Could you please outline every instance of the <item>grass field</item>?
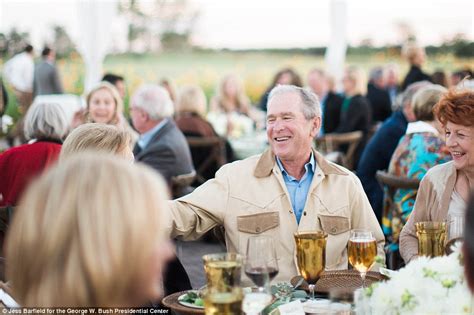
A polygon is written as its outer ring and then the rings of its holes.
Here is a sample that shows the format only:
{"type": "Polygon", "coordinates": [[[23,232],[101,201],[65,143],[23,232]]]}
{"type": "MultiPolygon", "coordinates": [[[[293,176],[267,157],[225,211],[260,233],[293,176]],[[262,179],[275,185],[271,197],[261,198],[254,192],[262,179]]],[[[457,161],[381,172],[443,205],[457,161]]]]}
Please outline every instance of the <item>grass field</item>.
{"type": "MultiPolygon", "coordinates": [[[[169,52],[158,54],[149,54],[135,55],[129,54],[108,56],[104,63],[104,71],[116,73],[125,77],[129,95],[142,83],[154,83],[165,77],[170,80],[178,87],[187,84],[199,84],[204,90],[208,97],[212,96],[219,79],[227,74],[233,73],[241,77],[244,83],[246,92],[253,103],[258,102],[259,98],[270,83],[275,73],[283,67],[292,67],[301,75],[303,80],[310,69],[314,67],[324,67],[324,57],[304,54],[271,53],[255,52],[230,52],[169,52]]],[[[58,66],[66,92],[81,95],[83,90],[84,67],[80,57],[76,55],[66,60],[58,60],[58,66]]],[[[371,67],[393,62],[399,64],[402,78],[408,69],[408,65],[397,56],[389,56],[385,54],[368,56],[348,56],[346,65],[358,65],[367,72],[371,67]]],[[[428,62],[424,68],[428,73],[440,69],[449,72],[474,63],[474,58],[461,60],[447,54],[446,56],[428,57],[428,62]]],[[[16,116],[15,99],[11,98],[8,114],[16,116]]]]}

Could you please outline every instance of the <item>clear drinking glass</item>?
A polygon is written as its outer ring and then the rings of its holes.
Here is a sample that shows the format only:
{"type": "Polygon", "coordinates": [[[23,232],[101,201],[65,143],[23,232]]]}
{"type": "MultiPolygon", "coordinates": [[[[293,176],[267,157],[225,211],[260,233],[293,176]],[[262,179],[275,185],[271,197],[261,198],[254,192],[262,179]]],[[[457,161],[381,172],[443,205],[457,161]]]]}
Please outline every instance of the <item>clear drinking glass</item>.
{"type": "Polygon", "coordinates": [[[278,273],[278,267],[275,248],[273,244],[273,238],[266,236],[255,236],[248,239],[245,263],[245,273],[252,281],[256,287],[252,288],[251,291],[245,294],[243,302],[243,311],[247,314],[255,315],[260,313],[265,307],[271,303],[272,299],[270,288],[270,282],[278,273]]]}
{"type": "Polygon", "coordinates": [[[348,255],[350,264],[360,273],[362,281],[362,287],[366,288],[365,287],[365,279],[367,271],[370,269],[374,262],[377,254],[377,247],[376,240],[371,231],[357,229],[359,230],[351,230],[350,234],[350,238],[348,244],[348,255]]]}

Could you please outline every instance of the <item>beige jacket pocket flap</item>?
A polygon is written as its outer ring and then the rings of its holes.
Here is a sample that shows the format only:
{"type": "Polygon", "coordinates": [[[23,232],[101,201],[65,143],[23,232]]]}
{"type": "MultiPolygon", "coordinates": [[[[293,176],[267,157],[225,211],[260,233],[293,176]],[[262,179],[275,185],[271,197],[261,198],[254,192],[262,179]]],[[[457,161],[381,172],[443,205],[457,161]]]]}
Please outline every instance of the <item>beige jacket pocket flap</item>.
{"type": "Polygon", "coordinates": [[[259,234],[276,227],[279,226],[279,212],[266,212],[264,213],[255,214],[251,215],[239,216],[237,218],[238,231],[242,232],[255,234],[259,234]]]}
{"type": "Polygon", "coordinates": [[[346,232],[350,229],[349,220],[348,218],[339,216],[328,216],[320,215],[319,218],[321,225],[322,228],[326,233],[334,235],[340,234],[346,232]]]}

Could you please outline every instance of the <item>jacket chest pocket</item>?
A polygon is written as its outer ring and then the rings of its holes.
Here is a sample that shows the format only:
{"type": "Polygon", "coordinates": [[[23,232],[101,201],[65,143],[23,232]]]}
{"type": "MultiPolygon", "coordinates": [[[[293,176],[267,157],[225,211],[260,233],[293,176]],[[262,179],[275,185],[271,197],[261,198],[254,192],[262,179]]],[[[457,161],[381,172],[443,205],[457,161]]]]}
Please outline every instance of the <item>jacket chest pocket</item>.
{"type": "Polygon", "coordinates": [[[330,235],[336,235],[341,234],[350,230],[350,225],[348,217],[336,216],[318,215],[322,230],[330,235]]]}
{"type": "Polygon", "coordinates": [[[241,253],[245,253],[247,244],[248,238],[252,236],[264,235],[274,237],[278,237],[280,221],[279,212],[266,212],[257,214],[238,216],[237,219],[237,228],[239,232],[239,248],[241,253]]]}

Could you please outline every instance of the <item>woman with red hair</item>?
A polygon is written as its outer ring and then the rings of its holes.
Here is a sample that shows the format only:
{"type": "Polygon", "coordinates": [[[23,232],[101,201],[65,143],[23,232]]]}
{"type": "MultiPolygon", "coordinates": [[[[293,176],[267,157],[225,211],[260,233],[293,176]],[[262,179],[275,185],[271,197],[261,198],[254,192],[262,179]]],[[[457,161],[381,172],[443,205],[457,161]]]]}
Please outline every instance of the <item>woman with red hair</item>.
{"type": "Polygon", "coordinates": [[[456,91],[452,90],[445,94],[434,108],[434,113],[445,129],[446,143],[452,157],[452,161],[434,167],[427,172],[420,185],[413,211],[400,236],[400,253],[406,263],[418,256],[418,242],[415,227],[415,222],[428,221],[445,221],[449,215],[464,215],[470,190],[474,189],[474,91],[456,91]]]}

